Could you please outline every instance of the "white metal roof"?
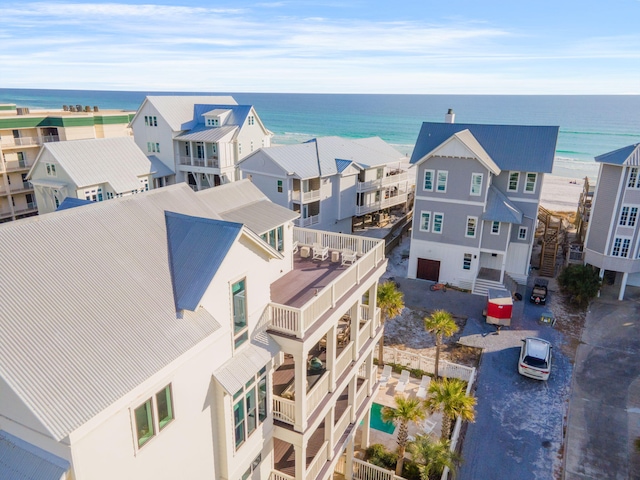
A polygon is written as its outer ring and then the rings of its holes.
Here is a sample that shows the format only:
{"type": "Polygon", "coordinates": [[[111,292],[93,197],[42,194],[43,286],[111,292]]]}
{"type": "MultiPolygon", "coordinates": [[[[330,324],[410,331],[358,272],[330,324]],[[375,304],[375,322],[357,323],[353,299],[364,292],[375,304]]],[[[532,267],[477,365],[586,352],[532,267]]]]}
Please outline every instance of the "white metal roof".
{"type": "Polygon", "coordinates": [[[207,127],[203,126],[200,126],[192,130],[191,130],[186,133],[175,137],[176,140],[186,141],[209,142],[220,142],[228,136],[231,137],[240,129],[236,126],[207,127]]]}
{"type": "Polygon", "coordinates": [[[197,96],[191,95],[153,96],[147,96],[146,100],[151,103],[168,123],[174,132],[183,130],[183,124],[192,121],[194,116],[194,105],[199,104],[224,105],[238,105],[232,96],[197,96]]]}
{"type": "MultiPolygon", "coordinates": [[[[47,152],[51,154],[79,188],[104,183],[109,183],[116,193],[123,193],[132,191],[140,188],[140,176],[150,174],[152,170],[151,162],[135,143],[132,137],[105,138],[45,143],[39,155],[37,161],[47,152]]],[[[31,174],[36,170],[32,169],[31,174]]]]}

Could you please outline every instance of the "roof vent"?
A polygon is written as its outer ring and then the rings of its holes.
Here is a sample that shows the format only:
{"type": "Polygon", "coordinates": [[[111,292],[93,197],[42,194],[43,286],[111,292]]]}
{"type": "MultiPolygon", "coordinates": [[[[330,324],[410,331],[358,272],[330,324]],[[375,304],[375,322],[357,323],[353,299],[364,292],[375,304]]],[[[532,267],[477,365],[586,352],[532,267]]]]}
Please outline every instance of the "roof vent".
{"type": "Polygon", "coordinates": [[[445,116],[445,123],[448,123],[453,124],[455,120],[455,113],[452,111],[454,110],[450,108],[445,116]]]}

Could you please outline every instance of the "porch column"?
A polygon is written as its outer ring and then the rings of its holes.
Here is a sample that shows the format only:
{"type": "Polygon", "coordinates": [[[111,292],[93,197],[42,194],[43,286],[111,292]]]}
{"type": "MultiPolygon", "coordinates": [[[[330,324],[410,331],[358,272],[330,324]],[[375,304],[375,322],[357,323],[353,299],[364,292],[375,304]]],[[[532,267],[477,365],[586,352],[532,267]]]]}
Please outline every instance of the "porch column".
{"type": "Polygon", "coordinates": [[[625,292],[628,279],[628,273],[624,271],[623,275],[619,293],[618,298],[619,302],[620,301],[624,300],[624,294],[625,292]]]}
{"type": "Polygon", "coordinates": [[[302,352],[303,354],[299,357],[294,357],[295,376],[294,380],[295,384],[295,430],[301,432],[305,430],[307,426],[307,403],[306,399],[307,393],[307,365],[306,360],[307,352],[302,352]]]}
{"type": "Polygon", "coordinates": [[[358,359],[359,352],[361,345],[358,344],[359,331],[360,321],[360,310],[359,303],[357,303],[349,309],[349,313],[351,322],[350,325],[350,340],[354,343],[354,347],[352,350],[352,360],[354,361],[358,359]]]}
{"type": "Polygon", "coordinates": [[[354,434],[351,434],[347,442],[346,448],[345,470],[345,480],[353,480],[353,465],[354,451],[355,441],[354,434]]]}
{"type": "Polygon", "coordinates": [[[368,381],[367,392],[367,396],[371,396],[373,391],[373,387],[376,382],[375,376],[376,370],[374,370],[373,357],[373,350],[371,350],[368,355],[365,361],[365,365],[366,377],[368,381]]]}
{"type": "Polygon", "coordinates": [[[189,151],[190,163],[192,167],[193,165],[193,142],[191,141],[189,141],[189,151]]]}
{"type": "Polygon", "coordinates": [[[326,356],[327,368],[329,371],[329,391],[331,392],[335,391],[336,387],[336,374],[335,370],[336,358],[336,349],[337,345],[336,334],[337,326],[333,325],[327,333],[326,352],[326,356]]]}
{"type": "Polygon", "coordinates": [[[370,337],[372,338],[375,336],[375,332],[377,328],[376,322],[374,321],[376,308],[377,308],[377,289],[378,283],[373,284],[368,291],[369,307],[369,316],[372,320],[371,325],[370,337]]]}
{"type": "Polygon", "coordinates": [[[369,408],[366,412],[363,421],[362,429],[361,444],[361,449],[365,449],[369,446],[370,442],[370,427],[371,409],[369,408]]]}
{"type": "Polygon", "coordinates": [[[350,423],[355,422],[356,418],[356,409],[357,405],[356,404],[357,382],[357,375],[353,375],[348,385],[348,403],[352,407],[350,423]]]}
{"type": "Polygon", "coordinates": [[[295,461],[295,479],[304,479],[306,471],[306,445],[299,446],[294,443],[295,461]]]}
{"type": "Polygon", "coordinates": [[[325,417],[325,425],[324,440],[328,442],[328,449],[327,454],[329,462],[334,458],[334,448],[333,448],[335,441],[334,437],[335,435],[335,407],[331,408],[325,417]]]}

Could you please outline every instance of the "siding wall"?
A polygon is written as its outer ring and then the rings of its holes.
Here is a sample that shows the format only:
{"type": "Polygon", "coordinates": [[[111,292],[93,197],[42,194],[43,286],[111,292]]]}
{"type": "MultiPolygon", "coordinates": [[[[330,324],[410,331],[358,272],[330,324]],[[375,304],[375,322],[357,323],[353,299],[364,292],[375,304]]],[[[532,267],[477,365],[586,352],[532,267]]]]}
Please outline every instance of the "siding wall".
{"type": "Polygon", "coordinates": [[[592,208],[587,237],[586,248],[602,254],[608,253],[605,251],[613,218],[617,218],[619,214],[617,202],[618,192],[621,176],[623,173],[623,169],[617,166],[602,164],[596,188],[595,200],[592,208]]]}

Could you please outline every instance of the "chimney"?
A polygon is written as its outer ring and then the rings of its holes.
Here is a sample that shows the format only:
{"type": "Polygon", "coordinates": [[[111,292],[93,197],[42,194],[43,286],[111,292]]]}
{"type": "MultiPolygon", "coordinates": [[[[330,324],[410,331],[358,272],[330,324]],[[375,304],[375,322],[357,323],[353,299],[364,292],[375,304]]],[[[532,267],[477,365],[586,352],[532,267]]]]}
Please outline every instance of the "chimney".
{"type": "Polygon", "coordinates": [[[453,124],[455,119],[455,113],[452,111],[454,110],[450,108],[445,116],[445,123],[448,123],[453,124]]]}

